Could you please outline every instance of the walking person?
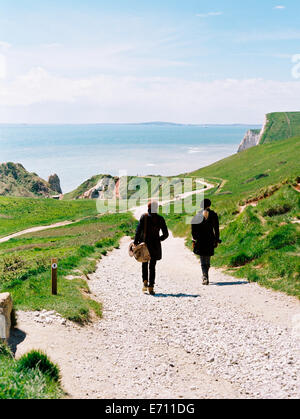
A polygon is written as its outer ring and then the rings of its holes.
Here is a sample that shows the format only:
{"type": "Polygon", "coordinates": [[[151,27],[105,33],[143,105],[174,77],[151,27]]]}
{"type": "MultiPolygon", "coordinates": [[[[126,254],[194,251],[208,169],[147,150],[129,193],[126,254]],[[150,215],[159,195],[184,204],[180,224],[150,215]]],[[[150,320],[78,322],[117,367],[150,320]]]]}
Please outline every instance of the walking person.
{"type": "Polygon", "coordinates": [[[218,215],[210,209],[211,205],[211,201],[208,198],[201,202],[201,209],[192,220],[192,234],[194,245],[194,253],[200,256],[200,258],[203,276],[203,285],[209,285],[209,271],[211,263],[211,258],[214,254],[215,250],[221,242],[219,230],[219,222],[218,215]]]}
{"type": "Polygon", "coordinates": [[[150,295],[155,295],[154,289],[156,274],[156,262],[162,259],[162,249],[161,242],[165,240],[169,237],[168,229],[164,218],[158,214],[158,202],[154,201],[148,202],[148,213],[143,215],[140,220],[137,228],[134,243],[135,247],[136,246],[145,240],[145,242],[148,248],[151,258],[150,262],[146,262],[142,264],[142,269],[143,291],[144,292],[148,291],[150,295]],[[145,230],[147,234],[144,234],[145,230]],[[162,235],[159,233],[162,232],[162,235]]]}

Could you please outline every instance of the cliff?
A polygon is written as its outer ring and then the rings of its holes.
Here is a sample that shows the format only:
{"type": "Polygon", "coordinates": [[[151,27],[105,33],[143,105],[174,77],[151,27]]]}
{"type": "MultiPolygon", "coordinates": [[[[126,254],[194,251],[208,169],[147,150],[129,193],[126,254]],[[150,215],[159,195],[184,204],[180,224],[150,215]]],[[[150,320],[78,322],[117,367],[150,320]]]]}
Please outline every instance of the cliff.
{"type": "Polygon", "coordinates": [[[57,174],[55,174],[50,176],[49,175],[48,182],[49,184],[51,189],[59,194],[62,194],[62,188],[61,190],[60,180],[57,174]]]}
{"type": "Polygon", "coordinates": [[[300,112],[277,112],[275,113],[270,113],[265,116],[264,124],[261,130],[249,130],[246,134],[239,147],[238,152],[241,152],[257,145],[279,141],[291,138],[300,136],[300,112]]]}
{"type": "Polygon", "coordinates": [[[57,191],[51,187],[51,185],[46,181],[38,176],[37,174],[28,172],[21,164],[9,162],[0,164],[0,196],[30,197],[50,197],[58,193],[57,191]]]}
{"type": "Polygon", "coordinates": [[[249,129],[251,130],[248,130],[243,139],[238,149],[238,153],[250,148],[259,144],[259,142],[261,130],[253,129],[249,129]]]}

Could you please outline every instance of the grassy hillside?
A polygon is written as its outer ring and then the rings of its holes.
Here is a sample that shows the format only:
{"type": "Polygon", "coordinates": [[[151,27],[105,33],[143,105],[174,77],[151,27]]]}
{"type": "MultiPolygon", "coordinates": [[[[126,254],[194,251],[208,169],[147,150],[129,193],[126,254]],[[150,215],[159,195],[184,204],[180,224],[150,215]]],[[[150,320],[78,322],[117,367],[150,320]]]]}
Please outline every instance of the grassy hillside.
{"type": "Polygon", "coordinates": [[[283,140],[288,138],[299,137],[300,135],[300,112],[279,112],[273,113],[267,115],[267,122],[264,133],[261,139],[261,144],[270,143],[270,142],[283,140]]]}
{"type": "Polygon", "coordinates": [[[9,162],[0,164],[0,196],[30,197],[45,197],[58,194],[57,192],[51,189],[51,187],[49,183],[42,179],[35,173],[29,173],[21,164],[17,164],[9,162]]]}
{"type": "Polygon", "coordinates": [[[91,312],[101,315],[101,306],[89,297],[89,290],[85,276],[94,271],[96,266],[96,262],[111,249],[118,246],[119,240],[123,235],[132,235],[137,224],[130,214],[116,214],[99,217],[91,217],[71,225],[50,230],[46,230],[21,236],[4,243],[0,244],[0,292],[10,292],[13,298],[14,304],[17,309],[28,310],[54,310],[70,320],[82,322],[88,320],[91,312]],[[58,296],[51,296],[51,261],[54,257],[58,258],[58,296]],[[67,278],[71,273],[73,278],[67,278]]]}
{"type": "Polygon", "coordinates": [[[58,222],[68,220],[77,220],[87,216],[97,215],[96,205],[94,201],[73,201],[67,202],[48,199],[12,198],[14,197],[0,197],[0,238],[7,235],[35,226],[52,224],[58,222]]]}
{"type": "MultiPolygon", "coordinates": [[[[290,294],[300,296],[299,233],[300,206],[299,193],[294,188],[299,180],[299,169],[300,137],[258,146],[232,156],[207,167],[187,175],[197,176],[215,183],[216,187],[205,194],[214,202],[212,207],[219,214],[222,231],[221,236],[223,243],[217,250],[213,263],[217,266],[227,267],[235,275],[257,281],[267,286],[284,291],[290,294]],[[248,206],[242,213],[240,207],[248,203],[252,203],[257,207],[248,206]]],[[[169,225],[175,234],[187,237],[190,245],[190,225],[186,223],[186,214],[171,214],[166,217],[169,225]]]]}

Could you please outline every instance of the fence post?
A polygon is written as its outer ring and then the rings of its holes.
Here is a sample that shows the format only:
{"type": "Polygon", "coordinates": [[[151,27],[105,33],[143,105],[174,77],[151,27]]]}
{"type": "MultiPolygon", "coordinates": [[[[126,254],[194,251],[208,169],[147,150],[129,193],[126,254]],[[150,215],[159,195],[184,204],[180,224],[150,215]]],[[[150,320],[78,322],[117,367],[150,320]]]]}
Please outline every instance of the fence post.
{"type": "Polygon", "coordinates": [[[52,295],[57,295],[57,267],[58,269],[57,261],[58,263],[57,258],[53,258],[52,260],[51,258],[51,267],[52,285],[52,295]]]}

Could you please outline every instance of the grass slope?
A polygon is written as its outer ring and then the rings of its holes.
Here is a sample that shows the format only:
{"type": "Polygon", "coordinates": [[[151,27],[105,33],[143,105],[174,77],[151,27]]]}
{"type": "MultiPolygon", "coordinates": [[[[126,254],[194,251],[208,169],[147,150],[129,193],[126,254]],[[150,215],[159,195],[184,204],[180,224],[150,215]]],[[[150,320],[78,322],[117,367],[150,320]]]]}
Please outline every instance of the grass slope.
{"type": "MultiPolygon", "coordinates": [[[[223,243],[217,250],[213,263],[217,266],[227,267],[231,273],[239,277],[247,277],[248,279],[287,293],[300,296],[299,233],[300,206],[299,193],[293,188],[299,179],[299,165],[298,158],[300,151],[300,138],[293,138],[287,140],[261,145],[232,156],[207,167],[189,174],[215,183],[216,187],[205,194],[213,201],[213,208],[219,214],[222,231],[221,236],[223,243]],[[241,205],[256,201],[256,208],[249,206],[243,213],[239,214],[241,205]]],[[[169,225],[175,234],[186,237],[191,245],[190,225],[186,223],[186,214],[176,214],[172,213],[166,217],[169,225]]]]}
{"type": "Polygon", "coordinates": [[[111,249],[118,246],[120,237],[133,234],[136,223],[130,214],[115,214],[98,217],[92,217],[67,226],[25,235],[0,244],[0,292],[11,292],[16,309],[29,310],[54,310],[66,318],[78,322],[84,322],[90,319],[91,312],[101,317],[101,305],[90,298],[88,285],[85,279],[87,275],[95,270],[96,262],[111,249]],[[58,286],[58,296],[51,296],[51,273],[50,262],[53,257],[58,257],[58,275],[59,279],[58,286]],[[66,278],[72,273],[72,278],[66,278]]]}
{"type": "Polygon", "coordinates": [[[289,138],[300,136],[300,112],[278,112],[276,113],[271,113],[267,115],[267,122],[264,133],[261,139],[261,144],[270,143],[270,142],[283,140],[289,138]]]}
{"type": "Polygon", "coordinates": [[[4,197],[0,197],[0,237],[2,237],[34,226],[47,225],[67,220],[73,221],[88,216],[96,215],[97,211],[96,206],[94,201],[82,201],[78,202],[74,201],[70,201],[66,202],[49,199],[41,199],[4,197]]]}

